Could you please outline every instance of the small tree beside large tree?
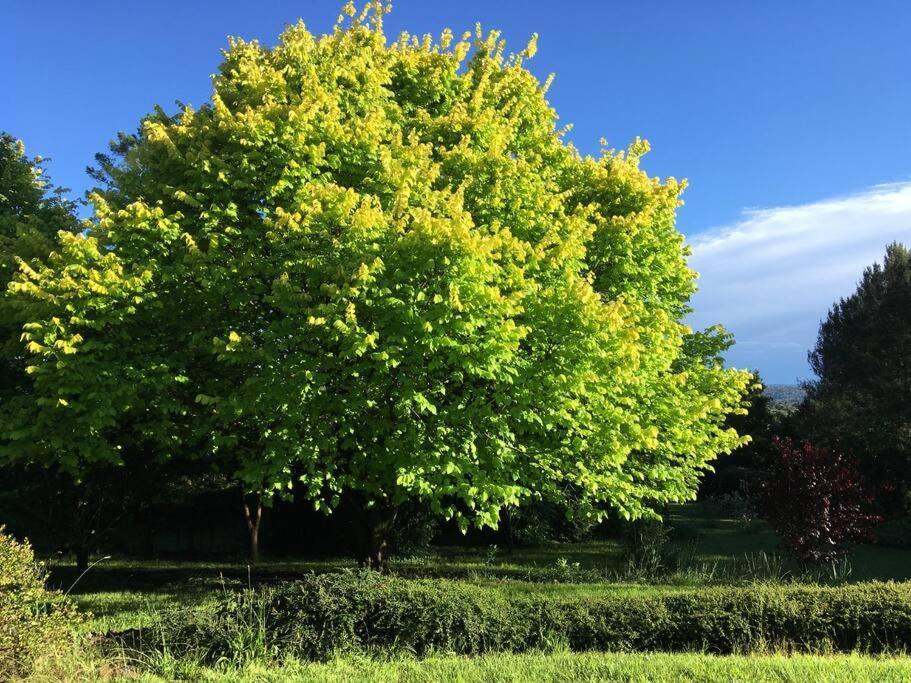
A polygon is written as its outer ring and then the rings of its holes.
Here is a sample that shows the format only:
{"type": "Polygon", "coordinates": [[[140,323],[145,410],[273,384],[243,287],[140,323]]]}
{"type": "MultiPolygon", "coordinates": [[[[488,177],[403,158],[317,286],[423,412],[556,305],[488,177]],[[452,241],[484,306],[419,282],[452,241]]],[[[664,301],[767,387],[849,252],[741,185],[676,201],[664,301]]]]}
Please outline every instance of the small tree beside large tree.
{"type": "Polygon", "coordinates": [[[98,173],[106,182],[92,197],[96,217],[85,234],[63,235],[58,249],[42,266],[24,266],[11,289],[27,311],[30,393],[7,417],[6,448],[39,460],[60,459],[76,468],[144,453],[193,452],[245,482],[246,491],[267,497],[295,488],[328,513],[347,495],[363,506],[366,529],[362,558],[383,567],[390,524],[403,501],[417,498],[460,525],[495,526],[504,507],[535,498],[560,500],[572,490],[576,515],[640,517],[667,503],[692,498],[701,475],[715,457],[744,441],[724,420],[739,407],[750,373],[723,368],[721,356],[731,339],[719,328],[694,333],[683,323],[696,279],[674,220],[683,183],[650,178],[638,167],[647,143],[586,158],[566,141],[542,84],[524,67],[536,44],[509,56],[498,33],[400,39],[388,44],[381,26],[386,7],[374,2],[328,35],[315,37],[301,23],[286,29],[275,48],[233,39],[216,77],[211,103],[170,116],[159,110],[143,121],[139,135],[122,137],[98,173]]]}
{"type": "Polygon", "coordinates": [[[25,388],[23,373],[27,354],[20,343],[22,319],[14,301],[5,295],[7,286],[19,268],[19,263],[34,264],[47,256],[52,249],[59,231],[74,233],[78,225],[74,203],[66,198],[66,189],[56,187],[49,178],[42,157],[28,157],[23,143],[8,133],[0,132],[0,400],[25,388]]]}
{"type": "MultiPolygon", "coordinates": [[[[8,437],[7,430],[16,428],[2,418],[17,404],[35,406],[39,397],[33,394],[33,386],[25,373],[29,360],[29,353],[22,343],[23,327],[30,315],[22,301],[7,292],[7,287],[19,271],[39,267],[56,246],[58,233],[75,234],[79,228],[75,203],[66,197],[67,190],[54,185],[49,176],[44,158],[29,156],[22,141],[5,132],[0,132],[0,466],[15,464],[27,467],[30,461],[19,449],[5,450],[3,446],[8,437]]],[[[85,486],[78,473],[68,469],[52,455],[41,463],[50,469],[48,490],[54,490],[53,506],[42,500],[45,506],[61,514],[55,517],[54,531],[77,557],[78,565],[87,565],[87,542],[93,535],[101,505],[84,506],[86,495],[80,495],[85,486]]],[[[31,478],[20,468],[15,472],[19,484],[31,478]]]]}
{"type": "Polygon", "coordinates": [[[761,495],[764,514],[777,534],[800,561],[815,564],[830,562],[844,556],[854,544],[873,540],[873,530],[881,520],[874,510],[875,490],[868,486],[860,471],[856,458],[834,450],[805,442],[801,444],[788,439],[776,439],[777,456],[770,467],[761,495]]]}

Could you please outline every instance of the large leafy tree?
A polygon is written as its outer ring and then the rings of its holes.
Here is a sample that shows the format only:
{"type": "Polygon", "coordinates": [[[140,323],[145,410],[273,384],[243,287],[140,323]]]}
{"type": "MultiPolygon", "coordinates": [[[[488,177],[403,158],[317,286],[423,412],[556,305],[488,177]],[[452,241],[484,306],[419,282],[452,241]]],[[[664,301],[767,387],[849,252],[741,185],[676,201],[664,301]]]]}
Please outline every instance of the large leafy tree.
{"type": "Polygon", "coordinates": [[[674,217],[683,183],[651,179],[638,167],[647,143],[586,158],[566,142],[541,84],[524,66],[536,45],[508,57],[498,32],[421,38],[404,35],[389,45],[381,29],[385,7],[375,3],[319,38],[300,24],[287,28],[275,48],[233,39],[217,75],[210,104],[169,116],[159,110],[143,121],[139,135],[122,137],[98,173],[107,183],[92,197],[96,218],[88,234],[68,236],[44,268],[23,270],[13,290],[32,307],[27,333],[37,406],[22,405],[10,443],[39,459],[47,451],[71,464],[124,458],[125,438],[165,452],[190,447],[245,480],[249,490],[267,496],[294,486],[328,512],[347,494],[363,504],[368,522],[365,553],[373,564],[383,564],[386,533],[400,502],[416,498],[463,525],[496,525],[502,507],[532,498],[561,499],[572,492],[576,515],[642,517],[664,503],[690,498],[710,461],[743,441],[724,421],[738,406],[750,374],[724,368],[720,356],[731,340],[719,328],[693,334],[683,322],[695,282],[674,217]]]}
{"type": "Polygon", "coordinates": [[[854,293],[835,304],[821,325],[815,349],[808,356],[817,380],[809,385],[808,399],[802,410],[808,429],[817,440],[833,443],[859,457],[866,473],[882,484],[896,484],[900,490],[907,490],[911,482],[911,334],[911,250],[898,243],[888,246],[882,264],[877,263],[866,269],[854,293]]]}

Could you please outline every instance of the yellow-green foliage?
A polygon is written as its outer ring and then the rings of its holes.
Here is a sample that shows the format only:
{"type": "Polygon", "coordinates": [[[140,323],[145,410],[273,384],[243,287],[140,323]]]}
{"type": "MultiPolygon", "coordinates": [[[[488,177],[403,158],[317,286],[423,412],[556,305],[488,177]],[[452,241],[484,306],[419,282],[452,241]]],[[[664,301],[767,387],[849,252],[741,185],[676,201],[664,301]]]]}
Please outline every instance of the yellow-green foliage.
{"type": "MultiPolygon", "coordinates": [[[[0,408],[12,397],[20,394],[28,386],[23,374],[25,358],[20,340],[23,322],[27,320],[13,298],[5,296],[7,285],[17,272],[19,263],[35,263],[46,257],[53,247],[54,238],[59,230],[73,231],[77,229],[78,222],[74,214],[74,204],[64,199],[60,190],[54,187],[44,171],[40,157],[32,158],[26,155],[23,143],[10,135],[0,131],[0,408]]],[[[0,433],[0,447],[3,438],[0,433]]]]}
{"type": "Polygon", "coordinates": [[[79,618],[72,607],[60,593],[45,589],[43,571],[35,561],[31,547],[26,542],[19,542],[4,532],[4,528],[0,525],[0,681],[28,673],[36,659],[57,654],[65,654],[74,644],[74,628],[79,624],[79,618]]]}
{"type": "Polygon", "coordinates": [[[50,241],[59,230],[73,231],[76,227],[77,221],[74,215],[74,204],[63,197],[61,191],[52,184],[47,176],[40,157],[31,158],[26,155],[24,143],[0,130],[0,286],[4,289],[16,270],[16,260],[45,256],[51,248],[50,241]]]}
{"type": "Polygon", "coordinates": [[[386,7],[375,2],[359,14],[349,5],[334,32],[317,38],[301,22],[285,30],[275,48],[233,39],[216,76],[211,103],[170,116],[159,110],[143,121],[139,136],[122,139],[120,162],[105,165],[111,181],[93,197],[96,218],[86,235],[63,235],[59,250],[42,269],[24,265],[12,291],[32,313],[25,330],[34,393],[11,410],[6,452],[16,457],[55,461],[74,471],[98,459],[116,461],[132,452],[191,450],[266,492],[286,490],[297,480],[319,508],[332,510],[345,490],[394,504],[416,497],[464,525],[496,525],[501,507],[533,497],[574,498],[577,514],[643,516],[660,504],[692,498],[701,470],[742,441],[723,421],[738,405],[750,375],[724,368],[719,357],[730,341],[720,328],[693,334],[683,322],[695,279],[674,221],[683,182],[650,178],[639,167],[647,142],[586,158],[566,142],[541,84],[524,66],[536,44],[509,56],[498,32],[387,39],[381,27],[386,7]]]}

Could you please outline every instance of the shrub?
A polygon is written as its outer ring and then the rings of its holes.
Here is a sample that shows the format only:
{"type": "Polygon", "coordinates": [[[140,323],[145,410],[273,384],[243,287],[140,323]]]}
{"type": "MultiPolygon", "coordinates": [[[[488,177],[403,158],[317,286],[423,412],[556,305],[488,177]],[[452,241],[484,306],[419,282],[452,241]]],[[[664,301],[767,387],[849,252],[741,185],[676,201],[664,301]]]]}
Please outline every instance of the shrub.
{"type": "Polygon", "coordinates": [[[532,501],[510,510],[509,531],[515,541],[524,546],[540,546],[552,542],[581,542],[589,538],[596,526],[595,520],[578,513],[574,494],[569,494],[561,505],[546,501],[532,501]]]}
{"type": "Polygon", "coordinates": [[[729,493],[725,493],[711,499],[722,516],[735,520],[741,528],[746,529],[756,520],[757,514],[754,498],[750,493],[746,482],[741,482],[741,487],[736,491],[729,493]]]}
{"type": "Polygon", "coordinates": [[[776,440],[778,455],[772,467],[762,495],[764,512],[772,527],[800,561],[816,563],[831,562],[843,556],[851,545],[873,539],[872,529],[881,520],[872,510],[874,496],[865,483],[855,459],[828,448],[817,447],[808,442],[798,446],[788,439],[776,440]]]}
{"type": "Polygon", "coordinates": [[[608,572],[592,568],[584,567],[578,562],[572,562],[560,556],[551,566],[535,566],[520,575],[522,581],[542,583],[592,583],[602,581],[609,576],[608,572]]]}
{"type": "Polygon", "coordinates": [[[688,526],[672,527],[660,520],[637,520],[625,525],[623,529],[623,558],[620,570],[615,574],[614,579],[620,581],[634,581],[656,579],[680,570],[687,565],[695,548],[696,536],[688,526]]]}
{"type": "Polygon", "coordinates": [[[0,681],[29,673],[37,657],[65,652],[73,647],[75,628],[79,622],[79,617],[61,593],[45,589],[45,574],[43,568],[35,562],[33,551],[27,542],[19,542],[5,533],[4,528],[0,525],[0,681]]]}
{"type": "Polygon", "coordinates": [[[651,520],[640,520],[630,524],[624,529],[623,540],[623,563],[624,571],[629,579],[654,577],[660,575],[666,567],[666,549],[669,538],[669,531],[663,523],[651,520]]]}
{"type": "Polygon", "coordinates": [[[391,533],[390,546],[392,553],[399,555],[418,554],[426,552],[438,531],[439,521],[428,505],[415,501],[408,501],[401,506],[391,533]]]}
{"type": "MultiPolygon", "coordinates": [[[[744,588],[707,588],[669,593],[611,594],[581,597],[546,594],[511,594],[501,589],[445,580],[410,580],[367,573],[321,575],[230,596],[217,607],[188,618],[185,613],[173,613],[169,626],[145,637],[144,647],[179,647],[204,661],[241,660],[251,647],[280,656],[323,659],[337,653],[407,652],[419,655],[442,651],[470,655],[491,651],[521,652],[562,645],[574,651],[706,651],[720,654],[758,652],[767,650],[897,652],[911,647],[911,584],[875,583],[832,587],[755,585],[744,588]]],[[[131,633],[134,643],[140,634],[131,633]]]]}

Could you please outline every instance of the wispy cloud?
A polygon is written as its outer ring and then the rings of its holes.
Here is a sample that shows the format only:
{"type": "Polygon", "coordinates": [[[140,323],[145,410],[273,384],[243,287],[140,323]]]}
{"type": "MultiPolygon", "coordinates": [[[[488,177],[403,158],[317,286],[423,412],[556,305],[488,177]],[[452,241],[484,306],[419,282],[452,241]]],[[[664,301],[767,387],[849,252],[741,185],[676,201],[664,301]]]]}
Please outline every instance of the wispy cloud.
{"type": "Polygon", "coordinates": [[[759,368],[767,382],[789,382],[810,376],[805,355],[814,342],[820,321],[838,298],[851,294],[865,267],[882,259],[885,245],[893,241],[911,242],[911,181],[874,187],[862,193],[802,205],[748,211],[737,224],[699,234],[690,240],[694,253],[690,263],[700,276],[691,324],[700,328],[719,322],[735,334],[738,344],[728,357],[733,366],[759,368]]]}

